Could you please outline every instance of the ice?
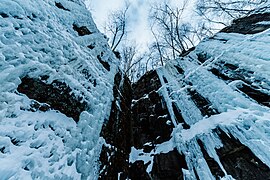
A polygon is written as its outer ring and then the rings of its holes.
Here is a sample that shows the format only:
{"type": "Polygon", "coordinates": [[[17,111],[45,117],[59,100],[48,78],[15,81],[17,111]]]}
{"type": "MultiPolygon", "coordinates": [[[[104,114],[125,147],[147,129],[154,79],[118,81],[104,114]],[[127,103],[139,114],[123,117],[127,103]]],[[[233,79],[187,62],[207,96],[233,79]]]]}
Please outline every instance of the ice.
{"type": "MultiPolygon", "coordinates": [[[[223,146],[221,141],[214,131],[218,128],[229,134],[246,146],[264,163],[270,168],[269,161],[270,146],[269,142],[270,130],[270,108],[261,105],[237,89],[242,84],[250,84],[266,94],[270,94],[270,85],[269,43],[270,30],[265,30],[263,32],[251,35],[247,35],[232,33],[219,33],[212,38],[205,40],[198,45],[195,50],[185,57],[170,61],[163,67],[156,70],[162,85],[158,92],[162,96],[172,118],[175,127],[172,134],[173,147],[177,148],[179,152],[185,156],[189,171],[183,170],[183,173],[186,179],[195,179],[195,171],[201,179],[214,179],[214,178],[204,158],[197,140],[202,142],[208,155],[216,161],[218,165],[225,175],[222,179],[235,179],[226,172],[217,154],[216,150],[223,146]],[[245,78],[231,81],[224,81],[210,72],[211,68],[219,68],[218,63],[226,63],[234,65],[245,78]],[[203,116],[199,109],[199,104],[194,103],[187,89],[193,89],[206,99],[210,106],[209,107],[217,110],[217,112],[208,116],[203,116]],[[184,120],[191,128],[184,128],[180,123],[179,125],[171,104],[175,103],[182,115],[184,120]],[[199,53],[205,53],[207,58],[205,62],[199,62],[197,59],[199,53]],[[178,72],[176,67],[182,68],[183,72],[178,72]]],[[[229,76],[234,77],[234,70],[229,76]]],[[[266,24],[266,22],[261,23],[266,24]]]]}
{"type": "Polygon", "coordinates": [[[57,7],[54,0],[28,0],[24,1],[14,0],[1,0],[0,5],[0,12],[6,14],[0,17],[0,85],[0,130],[1,148],[5,147],[0,159],[0,173],[2,178],[19,179],[96,179],[98,171],[98,160],[101,148],[104,141],[100,140],[99,135],[104,119],[108,119],[113,95],[114,74],[115,76],[119,63],[109,49],[106,38],[97,29],[89,12],[82,1],[58,0],[66,10],[57,7]],[[20,78],[27,76],[31,78],[38,78],[44,75],[48,76],[47,83],[51,83],[56,80],[66,83],[72,90],[72,94],[81,97],[90,107],[80,115],[80,120],[77,125],[74,120],[55,110],[44,112],[37,111],[33,112],[28,111],[32,101],[25,95],[18,93],[16,89],[21,82],[20,78]],[[92,34],[80,37],[73,28],[73,24],[86,27],[92,34]],[[103,53],[102,59],[110,64],[110,71],[105,70],[96,57],[103,53]],[[89,44],[94,44],[94,49],[87,48],[89,44]]]}
{"type": "MultiPolygon", "coordinates": [[[[0,0],[0,28],[0,146],[0,176],[4,179],[97,179],[99,166],[98,160],[102,145],[108,145],[99,136],[104,120],[109,118],[113,96],[114,77],[118,70],[119,62],[109,48],[106,37],[98,31],[89,12],[81,0],[57,0],[65,9],[57,7],[55,0],[0,0]],[[39,78],[43,76],[49,76],[45,83],[49,84],[56,80],[69,85],[72,94],[88,104],[88,108],[80,114],[80,119],[78,123],[57,110],[41,111],[30,111],[32,100],[17,91],[22,78],[27,76],[31,78],[39,78]],[[80,37],[77,31],[73,29],[74,24],[79,27],[84,26],[92,33],[80,37]],[[110,65],[110,70],[105,69],[99,61],[98,56],[110,65]]],[[[162,86],[157,92],[161,95],[168,110],[174,126],[172,137],[169,141],[159,144],[149,153],[144,153],[142,149],[132,147],[129,162],[143,160],[145,164],[150,162],[146,170],[151,173],[154,155],[161,153],[167,153],[176,148],[180,153],[184,155],[188,166],[188,170],[182,170],[186,179],[195,179],[197,174],[202,179],[215,179],[212,174],[197,142],[198,139],[202,141],[208,154],[218,163],[225,175],[222,179],[234,179],[225,170],[215,150],[223,146],[220,140],[214,132],[216,127],[233,136],[246,146],[263,162],[270,167],[270,109],[259,104],[237,89],[240,84],[250,84],[257,87],[266,94],[270,94],[270,62],[269,49],[270,31],[266,30],[260,33],[249,35],[233,33],[219,33],[213,37],[202,42],[188,56],[171,61],[157,71],[162,86]],[[217,77],[209,71],[223,62],[235,65],[239,70],[244,70],[249,75],[244,79],[227,82],[217,77]],[[189,90],[194,90],[203,97],[209,104],[209,108],[217,111],[210,115],[203,115],[199,106],[192,98],[189,90]],[[174,104],[183,117],[184,122],[179,122],[175,113],[174,104]],[[207,55],[206,62],[198,62],[198,56],[201,52],[207,55]],[[183,73],[178,72],[177,67],[183,68],[183,73]]],[[[260,22],[259,24],[268,25],[270,22],[260,22]]]]}
{"type": "Polygon", "coordinates": [[[269,25],[270,23],[269,21],[262,21],[255,24],[262,25],[269,25]]]}

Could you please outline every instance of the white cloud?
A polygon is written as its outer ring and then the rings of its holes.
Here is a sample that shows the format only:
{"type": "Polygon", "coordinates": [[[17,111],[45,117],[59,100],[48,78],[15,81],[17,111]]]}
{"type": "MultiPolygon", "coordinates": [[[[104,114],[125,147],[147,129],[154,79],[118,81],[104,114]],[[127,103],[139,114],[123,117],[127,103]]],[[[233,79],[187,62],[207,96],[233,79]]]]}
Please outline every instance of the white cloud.
{"type": "MultiPolygon", "coordinates": [[[[129,20],[129,33],[131,41],[135,41],[144,48],[146,47],[147,43],[147,42],[151,41],[151,34],[148,29],[148,24],[147,20],[148,16],[148,8],[150,7],[150,3],[143,0],[137,0],[139,1],[134,1],[130,2],[130,8],[128,12],[129,20]]],[[[98,27],[102,32],[103,28],[103,27],[107,19],[108,15],[111,11],[119,9],[125,5],[125,0],[117,0],[119,1],[111,0],[86,0],[87,7],[89,8],[92,13],[92,15],[98,27]]],[[[156,0],[152,0],[150,1],[154,1],[156,0]]]]}
{"type": "Polygon", "coordinates": [[[119,1],[111,0],[86,0],[86,2],[85,2],[89,10],[90,10],[95,21],[95,22],[100,30],[102,30],[102,27],[106,21],[108,15],[111,11],[119,9],[124,6],[124,0],[117,0],[119,1]]]}
{"type": "MultiPolygon", "coordinates": [[[[150,42],[153,38],[149,29],[148,22],[148,15],[149,9],[153,3],[160,3],[160,0],[147,0],[149,1],[141,0],[130,1],[130,8],[128,12],[129,20],[129,39],[133,41],[135,40],[138,44],[142,46],[142,48],[146,48],[148,42],[150,42]]],[[[125,0],[86,0],[86,4],[91,11],[96,24],[97,24],[98,28],[102,31],[105,23],[110,12],[115,10],[120,9],[125,6],[125,0]]],[[[188,3],[188,8],[190,9],[185,15],[184,20],[189,20],[194,19],[192,11],[193,7],[194,9],[194,4],[197,0],[189,0],[188,3]]],[[[168,0],[174,5],[181,7],[182,1],[176,0],[168,0]]]]}

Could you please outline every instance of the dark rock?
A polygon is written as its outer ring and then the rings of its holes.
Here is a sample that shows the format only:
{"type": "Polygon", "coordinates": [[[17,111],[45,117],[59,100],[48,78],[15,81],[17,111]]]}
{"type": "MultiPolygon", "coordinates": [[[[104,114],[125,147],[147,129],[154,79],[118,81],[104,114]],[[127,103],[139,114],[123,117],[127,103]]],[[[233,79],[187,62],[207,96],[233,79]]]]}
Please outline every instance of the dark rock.
{"type": "Polygon", "coordinates": [[[30,98],[36,100],[32,106],[33,110],[38,110],[45,111],[51,108],[55,110],[58,110],[67,116],[73,118],[77,122],[79,121],[79,117],[82,111],[89,109],[89,108],[86,102],[81,102],[81,99],[72,95],[72,91],[70,87],[65,84],[64,82],[60,82],[55,80],[52,84],[47,84],[39,79],[35,78],[25,77],[21,79],[22,83],[17,88],[18,92],[24,94],[30,98]]]}
{"type": "Polygon", "coordinates": [[[221,32],[232,33],[249,34],[253,34],[261,32],[269,28],[270,28],[270,25],[268,24],[257,24],[258,22],[269,21],[270,21],[270,13],[265,13],[261,14],[255,14],[245,17],[234,20],[231,26],[225,27],[225,28],[221,30],[221,32]]]}
{"type": "Polygon", "coordinates": [[[167,153],[161,153],[154,156],[154,160],[153,167],[151,174],[152,175],[152,179],[163,180],[172,180],[183,179],[183,176],[182,169],[188,169],[185,159],[185,156],[178,153],[178,152],[175,148],[174,150],[167,153]]]}
{"type": "Polygon", "coordinates": [[[115,53],[116,58],[121,59],[121,55],[119,51],[113,51],[114,55],[115,53]]]}
{"type": "Polygon", "coordinates": [[[162,116],[167,115],[167,113],[168,111],[166,106],[164,106],[160,98],[159,101],[160,102],[157,102],[151,106],[149,106],[154,108],[153,110],[153,114],[157,115],[158,116],[162,116]]]}
{"type": "Polygon", "coordinates": [[[200,140],[198,140],[198,143],[201,149],[201,151],[203,154],[204,158],[206,161],[211,172],[215,177],[216,179],[220,179],[225,175],[223,171],[221,169],[218,163],[211,157],[210,157],[205,149],[203,142],[200,140]]]}
{"type": "Polygon", "coordinates": [[[144,94],[148,94],[154,90],[158,90],[161,86],[161,84],[158,77],[157,72],[152,70],[152,71],[145,72],[147,73],[141,77],[136,83],[132,85],[133,89],[133,93],[134,97],[133,97],[135,100],[141,98],[139,97],[143,97],[144,94]]]}
{"type": "Polygon", "coordinates": [[[55,2],[56,7],[58,7],[60,9],[67,10],[65,11],[70,11],[70,10],[65,8],[60,2],[55,2]]]}
{"type": "Polygon", "coordinates": [[[145,165],[143,161],[137,161],[133,163],[132,163],[129,170],[129,178],[133,180],[151,180],[151,179],[146,171],[147,166],[145,165]]]}
{"type": "Polygon", "coordinates": [[[108,62],[103,61],[100,55],[98,55],[97,58],[99,61],[107,71],[110,71],[110,66],[108,62]]]}
{"type": "Polygon", "coordinates": [[[206,116],[211,117],[209,116],[214,115],[218,113],[219,112],[215,109],[211,107],[211,103],[205,98],[201,95],[194,89],[190,89],[189,87],[188,91],[191,97],[191,98],[196,105],[199,109],[201,112],[203,116],[206,116]]]}
{"type": "Polygon", "coordinates": [[[149,96],[150,101],[153,103],[158,103],[159,102],[161,98],[157,92],[155,91],[151,91],[148,96],[149,96]]]}
{"type": "Polygon", "coordinates": [[[129,167],[128,160],[132,145],[133,146],[138,149],[143,149],[144,152],[150,152],[154,149],[155,145],[169,140],[174,125],[166,123],[170,118],[166,106],[163,106],[162,99],[156,91],[161,86],[158,78],[156,72],[152,72],[147,75],[143,81],[138,82],[131,88],[131,83],[119,73],[115,76],[114,97],[112,104],[111,114],[109,119],[103,126],[101,135],[111,147],[103,147],[102,152],[100,157],[101,165],[100,179],[115,179],[120,172],[122,180],[128,176],[137,179],[150,177],[145,170],[148,167],[142,162],[136,162],[129,167]],[[131,105],[131,101],[134,96],[139,99],[131,105]],[[120,81],[124,81],[122,86],[120,87],[120,81]],[[148,93],[150,94],[145,98],[142,97],[148,93]],[[138,92],[139,94],[132,94],[132,92],[138,92]],[[152,82],[151,86],[146,82],[152,82]],[[150,145],[145,145],[146,142],[150,145]]]}
{"type": "Polygon", "coordinates": [[[172,105],[174,113],[176,120],[178,123],[182,123],[184,129],[189,129],[190,127],[184,120],[184,118],[182,117],[180,109],[178,109],[174,101],[172,104],[172,105]]]}
{"type": "Polygon", "coordinates": [[[92,33],[86,26],[82,26],[80,27],[75,24],[73,24],[73,28],[76,32],[77,30],[77,32],[79,36],[83,36],[92,34],[92,33]]]}
{"type": "Polygon", "coordinates": [[[128,160],[131,149],[131,141],[132,137],[131,128],[131,113],[130,109],[131,105],[131,100],[132,96],[131,85],[127,77],[123,77],[120,73],[117,73],[114,80],[115,84],[113,89],[114,101],[112,102],[111,113],[108,121],[104,123],[102,128],[101,135],[109,145],[113,146],[111,148],[103,146],[100,158],[101,165],[100,179],[117,179],[118,173],[121,173],[121,179],[125,179],[128,175],[128,171],[129,165],[128,160]],[[120,86],[122,79],[123,78],[123,86],[120,86]]]}
{"type": "Polygon", "coordinates": [[[95,47],[95,45],[93,44],[86,46],[90,49],[94,49],[95,47]]]}
{"type": "Polygon", "coordinates": [[[107,147],[103,146],[102,149],[99,160],[101,163],[100,171],[99,175],[99,179],[103,180],[104,179],[110,179],[115,180],[113,179],[118,179],[118,174],[121,174],[120,179],[123,180],[128,176],[128,167],[129,165],[127,161],[128,157],[128,154],[125,154],[128,152],[120,152],[123,150],[119,150],[114,147],[107,147]]]}
{"type": "Polygon", "coordinates": [[[8,14],[1,12],[0,11],[0,16],[3,18],[8,18],[9,17],[8,14]]]}
{"type": "Polygon", "coordinates": [[[184,70],[180,67],[178,66],[174,66],[177,70],[179,74],[184,74],[184,70]]]}
{"type": "Polygon", "coordinates": [[[269,179],[270,175],[270,170],[268,166],[267,166],[257,157],[254,154],[248,147],[244,145],[237,139],[230,135],[230,137],[224,132],[222,130],[218,129],[216,131],[220,138],[224,146],[216,150],[221,162],[228,174],[232,175],[235,179],[247,180],[254,179],[265,179],[265,180],[269,179]]]}
{"type": "Polygon", "coordinates": [[[255,88],[257,87],[247,85],[245,84],[240,85],[242,86],[238,86],[239,91],[240,90],[251,98],[258,102],[259,103],[266,106],[270,107],[270,95],[262,92],[259,90],[255,88]]]}
{"type": "Polygon", "coordinates": [[[144,144],[149,143],[153,144],[153,146],[147,147],[147,151],[149,152],[151,148],[153,149],[155,145],[169,140],[171,136],[170,136],[173,128],[173,124],[167,124],[167,121],[171,121],[167,107],[163,105],[162,98],[158,95],[157,91],[161,86],[160,82],[157,75],[155,71],[152,71],[143,76],[143,79],[140,79],[137,83],[133,85],[134,98],[139,100],[134,101],[132,105],[132,129],[133,137],[137,137],[133,141],[134,145],[137,149],[141,149],[145,147],[144,144]]]}

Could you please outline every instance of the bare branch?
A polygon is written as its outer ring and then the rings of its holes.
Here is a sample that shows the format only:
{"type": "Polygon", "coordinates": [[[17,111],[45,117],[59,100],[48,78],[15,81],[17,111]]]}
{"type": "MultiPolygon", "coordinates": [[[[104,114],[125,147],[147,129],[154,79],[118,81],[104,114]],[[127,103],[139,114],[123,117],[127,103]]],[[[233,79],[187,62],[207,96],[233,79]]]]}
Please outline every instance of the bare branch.
{"type": "Polygon", "coordinates": [[[109,16],[109,21],[106,23],[105,30],[109,32],[109,36],[112,37],[111,43],[110,46],[113,51],[117,50],[116,49],[123,40],[124,37],[127,33],[127,21],[128,17],[127,16],[127,12],[130,6],[130,4],[126,4],[126,5],[123,9],[112,12],[109,16]]]}

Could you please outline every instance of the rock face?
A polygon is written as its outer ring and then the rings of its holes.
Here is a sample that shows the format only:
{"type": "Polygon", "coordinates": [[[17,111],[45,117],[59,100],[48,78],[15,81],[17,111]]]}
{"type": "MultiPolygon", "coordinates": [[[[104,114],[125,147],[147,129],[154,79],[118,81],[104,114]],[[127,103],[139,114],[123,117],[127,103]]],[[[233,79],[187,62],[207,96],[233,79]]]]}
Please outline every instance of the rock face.
{"type": "Polygon", "coordinates": [[[249,179],[253,178],[260,179],[269,179],[270,172],[269,171],[269,167],[262,163],[260,159],[254,155],[254,154],[251,150],[236,139],[234,137],[230,137],[223,132],[219,130],[216,131],[221,139],[224,146],[221,148],[217,150],[217,152],[220,158],[220,160],[224,165],[224,167],[228,173],[232,175],[235,179],[249,179]]]}
{"type": "Polygon", "coordinates": [[[114,171],[103,169],[100,179],[127,179],[155,179],[160,180],[183,179],[218,179],[223,178],[228,179],[232,178],[239,179],[268,179],[270,175],[269,149],[264,143],[268,144],[269,112],[270,92],[269,71],[261,66],[270,66],[268,53],[263,53],[269,46],[265,38],[269,35],[268,27],[269,13],[253,15],[234,21],[233,25],[226,28],[212,38],[201,43],[191,52],[183,58],[167,63],[165,67],[146,73],[141,79],[130,87],[130,83],[126,80],[119,89],[129,89],[125,93],[121,91],[121,98],[115,95],[115,99],[119,100],[117,109],[113,104],[110,119],[106,126],[115,127],[111,130],[103,129],[102,135],[114,150],[105,150],[106,154],[111,154],[107,160],[108,167],[114,171]],[[250,53],[250,49],[254,48],[255,53],[250,53]],[[121,130],[119,135],[113,131],[121,130]],[[120,137],[122,142],[115,143],[120,137]],[[129,130],[122,134],[124,128],[129,130]],[[256,47],[261,46],[260,52],[256,47]],[[120,156],[118,149],[122,149],[120,156]],[[241,35],[243,34],[256,34],[254,35],[241,35]]]}
{"type": "Polygon", "coordinates": [[[270,25],[266,23],[265,24],[261,22],[265,22],[270,21],[270,13],[264,13],[260,14],[254,14],[247,17],[240,18],[236,20],[233,21],[232,25],[227,27],[220,31],[222,32],[231,33],[250,34],[254,34],[265,31],[266,30],[269,28],[270,28],[270,25]]]}
{"type": "Polygon", "coordinates": [[[45,111],[52,110],[58,110],[69,117],[72,117],[77,123],[79,120],[79,115],[89,107],[86,102],[81,102],[82,98],[71,96],[72,90],[65,83],[54,80],[51,84],[47,84],[43,82],[46,77],[40,77],[44,80],[25,77],[21,79],[22,83],[17,88],[18,92],[27,95],[31,99],[38,101],[31,106],[37,110],[45,111]],[[46,103],[42,105],[38,105],[38,103],[46,103]]]}
{"type": "Polygon", "coordinates": [[[131,119],[131,113],[130,109],[132,94],[130,83],[127,78],[122,76],[120,72],[116,74],[114,81],[115,83],[113,89],[114,99],[112,103],[111,113],[109,119],[104,122],[102,130],[101,135],[105,140],[107,144],[103,145],[100,158],[101,164],[100,170],[101,168],[99,179],[117,179],[118,175],[123,179],[127,177],[128,171],[128,160],[131,147],[131,119]]]}
{"type": "Polygon", "coordinates": [[[23,1],[11,0],[0,0],[0,165],[1,179],[132,179],[136,180],[149,179],[165,180],[182,179],[269,179],[270,175],[270,132],[270,81],[269,44],[270,40],[269,23],[269,13],[255,14],[239,20],[213,37],[205,40],[184,57],[168,62],[165,66],[147,73],[135,84],[130,83],[119,68],[119,62],[107,44],[107,40],[97,29],[88,11],[81,0],[27,0],[23,1]]]}
{"type": "Polygon", "coordinates": [[[27,0],[23,1],[11,0],[0,0],[0,7],[0,131],[0,169],[1,179],[91,179],[99,176],[99,166],[98,161],[102,147],[105,141],[99,136],[104,120],[108,122],[113,98],[114,78],[118,71],[118,61],[109,47],[106,38],[97,29],[89,12],[81,0],[27,0]]]}
{"type": "Polygon", "coordinates": [[[187,165],[184,156],[179,154],[179,153],[175,148],[174,150],[167,153],[161,153],[155,156],[154,159],[152,172],[151,172],[153,180],[154,179],[160,179],[164,180],[177,179],[183,179],[183,177],[182,168],[187,169],[187,165]]]}
{"type": "Polygon", "coordinates": [[[132,128],[132,133],[134,138],[132,139],[133,143],[132,144],[135,148],[139,149],[143,148],[145,152],[150,152],[156,145],[169,140],[173,128],[166,105],[164,103],[161,96],[158,93],[158,91],[161,86],[161,84],[158,78],[156,71],[149,72],[133,86],[133,101],[131,106],[132,128]]]}

